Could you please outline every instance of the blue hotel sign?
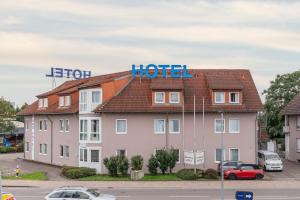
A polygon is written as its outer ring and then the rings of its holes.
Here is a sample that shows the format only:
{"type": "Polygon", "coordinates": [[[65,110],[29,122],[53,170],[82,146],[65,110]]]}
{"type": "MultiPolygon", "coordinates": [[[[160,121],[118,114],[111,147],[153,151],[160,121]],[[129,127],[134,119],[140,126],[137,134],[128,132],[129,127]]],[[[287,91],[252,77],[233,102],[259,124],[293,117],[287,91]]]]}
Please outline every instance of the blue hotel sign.
{"type": "Polygon", "coordinates": [[[91,77],[91,71],[87,71],[76,69],[72,70],[74,69],[58,68],[56,68],[52,67],[49,74],[46,74],[46,77],[64,78],[71,78],[78,79],[87,78],[91,77]]]}
{"type": "Polygon", "coordinates": [[[167,77],[167,70],[170,70],[170,74],[172,78],[191,78],[193,77],[192,74],[188,74],[187,71],[187,66],[185,65],[179,65],[175,64],[171,65],[165,65],[167,64],[161,65],[149,64],[145,66],[142,64],[138,66],[137,66],[134,64],[132,64],[132,77],[140,76],[141,77],[145,75],[147,77],[152,79],[157,77],[159,73],[159,70],[161,70],[162,77],[167,77]]]}

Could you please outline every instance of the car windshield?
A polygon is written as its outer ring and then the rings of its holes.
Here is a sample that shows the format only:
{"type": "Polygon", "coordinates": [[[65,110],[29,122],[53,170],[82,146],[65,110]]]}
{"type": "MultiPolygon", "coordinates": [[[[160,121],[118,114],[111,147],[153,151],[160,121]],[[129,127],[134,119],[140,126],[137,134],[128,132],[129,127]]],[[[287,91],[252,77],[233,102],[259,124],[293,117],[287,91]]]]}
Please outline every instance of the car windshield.
{"type": "Polygon", "coordinates": [[[280,157],[277,155],[266,155],[266,160],[280,160],[280,157]]]}
{"type": "Polygon", "coordinates": [[[95,197],[99,197],[100,195],[100,193],[95,190],[92,189],[88,189],[87,192],[91,194],[95,197]]]}

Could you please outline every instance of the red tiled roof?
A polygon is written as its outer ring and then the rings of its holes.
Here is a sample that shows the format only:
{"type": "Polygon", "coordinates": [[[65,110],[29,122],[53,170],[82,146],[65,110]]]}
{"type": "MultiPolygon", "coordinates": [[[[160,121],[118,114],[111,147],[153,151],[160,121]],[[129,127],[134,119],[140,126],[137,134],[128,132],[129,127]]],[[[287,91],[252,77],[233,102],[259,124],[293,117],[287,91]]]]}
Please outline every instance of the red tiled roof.
{"type": "Polygon", "coordinates": [[[206,78],[209,88],[214,89],[243,89],[243,85],[241,83],[238,78],[236,78],[234,74],[229,74],[225,75],[222,73],[215,73],[213,74],[208,74],[207,73],[206,78]]]}
{"type": "Polygon", "coordinates": [[[151,79],[151,81],[150,88],[155,90],[158,89],[183,89],[183,80],[180,78],[167,78],[157,77],[159,78],[151,79]]]}
{"type": "MultiPolygon", "coordinates": [[[[196,96],[196,112],[202,111],[202,102],[203,96],[205,103],[205,112],[216,112],[221,110],[225,112],[254,112],[261,111],[263,108],[262,104],[249,70],[245,70],[201,69],[192,69],[187,72],[193,74],[193,78],[187,78],[183,79],[185,112],[193,112],[193,97],[196,96]],[[241,88],[232,83],[238,83],[243,87],[243,105],[212,105],[210,94],[209,84],[206,77],[215,77],[213,76],[233,77],[238,80],[234,81],[230,79],[222,79],[231,83],[224,82],[223,84],[228,86],[228,85],[232,84],[233,89],[241,88]]],[[[98,107],[97,112],[182,112],[182,106],[162,106],[152,105],[152,94],[151,85],[153,80],[148,78],[142,77],[144,78],[134,78],[119,94],[115,96],[108,102],[98,107]]],[[[162,80],[160,87],[164,87],[164,83],[162,80]]]]}
{"type": "Polygon", "coordinates": [[[296,95],[286,106],[281,112],[282,115],[299,115],[300,113],[300,93],[296,95]]]}
{"type": "MultiPolygon", "coordinates": [[[[59,86],[48,92],[41,94],[36,97],[41,98],[47,97],[53,95],[62,95],[71,94],[75,92],[80,88],[93,87],[120,77],[128,75],[132,72],[128,71],[123,71],[125,72],[121,72],[103,75],[96,76],[84,79],[67,81],[59,86]]],[[[58,103],[58,99],[57,97],[57,101],[50,103],[52,102],[48,100],[49,104],[47,108],[43,109],[39,109],[38,106],[38,101],[36,101],[18,113],[17,115],[22,115],[43,114],[60,114],[77,113],[79,110],[78,105],[79,107],[78,99],[80,98],[72,98],[71,101],[71,106],[67,108],[59,108],[58,103]]]]}

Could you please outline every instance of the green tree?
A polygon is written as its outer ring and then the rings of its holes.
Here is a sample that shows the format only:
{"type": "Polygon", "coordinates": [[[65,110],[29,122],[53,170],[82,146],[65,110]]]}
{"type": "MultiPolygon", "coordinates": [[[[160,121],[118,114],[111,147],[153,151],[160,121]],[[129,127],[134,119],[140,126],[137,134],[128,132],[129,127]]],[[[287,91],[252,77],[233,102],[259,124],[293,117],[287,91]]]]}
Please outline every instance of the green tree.
{"type": "Polygon", "coordinates": [[[162,174],[166,174],[165,173],[167,170],[169,166],[169,162],[170,158],[169,153],[166,149],[160,149],[162,150],[157,150],[156,153],[155,157],[156,157],[159,164],[159,169],[161,170],[162,174]]]}
{"type": "MultiPolygon", "coordinates": [[[[17,113],[21,111],[27,107],[29,105],[25,102],[21,107],[22,108],[17,107],[15,111],[17,113]]],[[[24,116],[16,116],[16,121],[24,122],[24,116]]]]}
{"type": "Polygon", "coordinates": [[[15,110],[12,104],[8,101],[6,101],[2,96],[0,99],[0,132],[6,132],[14,130],[15,127],[11,121],[15,119],[15,110]]]}
{"type": "Polygon", "coordinates": [[[271,138],[283,137],[282,126],[283,128],[283,118],[280,114],[280,112],[295,96],[295,95],[299,93],[300,89],[300,71],[294,71],[296,72],[281,75],[277,75],[276,79],[273,81],[271,81],[271,86],[262,93],[266,95],[266,99],[264,107],[265,111],[263,116],[266,121],[266,129],[271,138]]]}

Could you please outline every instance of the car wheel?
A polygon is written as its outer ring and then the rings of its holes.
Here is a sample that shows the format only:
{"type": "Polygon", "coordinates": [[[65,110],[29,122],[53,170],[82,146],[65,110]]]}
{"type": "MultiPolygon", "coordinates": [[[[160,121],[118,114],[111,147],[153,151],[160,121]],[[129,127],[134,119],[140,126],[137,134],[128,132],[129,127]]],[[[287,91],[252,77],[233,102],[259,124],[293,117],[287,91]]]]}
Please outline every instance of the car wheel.
{"type": "Polygon", "coordinates": [[[262,180],[264,176],[261,174],[256,174],[256,180],[262,180]]]}
{"type": "Polygon", "coordinates": [[[236,180],[236,175],[234,174],[229,174],[228,177],[229,180],[236,180]]]}
{"type": "Polygon", "coordinates": [[[264,164],[263,170],[266,171],[267,171],[266,166],[264,164]]]}

